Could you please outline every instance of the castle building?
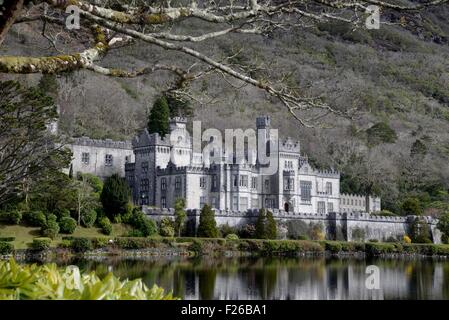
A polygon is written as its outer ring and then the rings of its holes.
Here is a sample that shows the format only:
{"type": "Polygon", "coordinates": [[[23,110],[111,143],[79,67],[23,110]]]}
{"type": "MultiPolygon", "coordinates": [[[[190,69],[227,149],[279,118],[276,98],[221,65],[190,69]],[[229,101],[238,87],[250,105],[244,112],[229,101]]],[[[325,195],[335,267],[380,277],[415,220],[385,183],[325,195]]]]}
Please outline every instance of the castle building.
{"type": "Polygon", "coordinates": [[[131,142],[127,141],[114,141],[110,139],[102,140],[93,139],[86,137],[81,137],[79,138],[72,138],[70,142],[67,146],[72,152],[71,168],[74,175],[78,173],[89,173],[97,176],[103,179],[116,173],[123,177],[125,176],[125,163],[134,162],[134,155],[131,142]]]}
{"type": "Polygon", "coordinates": [[[276,149],[270,150],[273,140],[270,117],[264,116],[256,119],[256,128],[266,133],[263,137],[258,136],[257,146],[256,150],[247,150],[242,161],[229,161],[230,155],[219,149],[212,148],[202,152],[194,152],[192,140],[186,126],[187,122],[185,118],[173,118],[170,122],[170,134],[162,137],[157,133],[149,133],[146,129],[132,141],[134,160],[125,163],[125,176],[132,190],[133,200],[137,205],[152,206],[160,208],[172,208],[177,198],[186,198],[186,209],[198,209],[207,204],[218,210],[243,211],[262,208],[278,209],[286,212],[319,213],[340,212],[340,173],[332,170],[322,171],[314,169],[309,163],[306,156],[301,155],[300,142],[288,137],[284,139],[277,138],[276,149]],[[264,152],[270,155],[270,159],[277,160],[277,169],[275,173],[267,174],[260,156],[264,152]],[[259,146],[267,145],[267,149],[260,153],[259,146]]]}
{"type": "Polygon", "coordinates": [[[367,196],[363,195],[349,194],[340,194],[340,212],[365,212],[369,213],[381,211],[381,199],[378,197],[367,196]]]}

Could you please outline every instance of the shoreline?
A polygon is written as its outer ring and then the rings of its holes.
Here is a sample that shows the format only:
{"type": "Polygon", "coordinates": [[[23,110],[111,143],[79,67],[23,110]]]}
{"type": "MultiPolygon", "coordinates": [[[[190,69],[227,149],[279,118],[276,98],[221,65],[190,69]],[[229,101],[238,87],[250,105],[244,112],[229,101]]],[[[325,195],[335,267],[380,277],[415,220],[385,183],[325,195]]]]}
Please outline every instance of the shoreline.
{"type": "Polygon", "coordinates": [[[303,258],[316,257],[347,259],[365,259],[375,258],[398,259],[432,259],[445,260],[449,258],[449,245],[388,243],[377,243],[373,242],[361,243],[337,241],[282,240],[268,240],[248,239],[230,240],[214,238],[118,238],[110,239],[105,243],[104,239],[90,238],[73,238],[63,247],[51,247],[43,250],[27,249],[16,249],[12,254],[0,255],[1,260],[12,257],[18,261],[46,261],[82,258],[89,259],[117,258],[121,259],[125,258],[164,258],[168,257],[185,258],[212,257],[272,257],[303,258]],[[73,245],[78,239],[82,239],[87,243],[85,248],[73,245]]]}

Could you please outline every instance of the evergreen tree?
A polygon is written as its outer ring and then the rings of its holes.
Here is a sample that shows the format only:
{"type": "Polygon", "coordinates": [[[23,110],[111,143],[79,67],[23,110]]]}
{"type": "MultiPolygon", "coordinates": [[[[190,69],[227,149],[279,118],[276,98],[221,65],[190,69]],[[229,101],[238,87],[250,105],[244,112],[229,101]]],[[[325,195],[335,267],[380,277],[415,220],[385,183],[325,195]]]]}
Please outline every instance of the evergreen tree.
{"type": "Polygon", "coordinates": [[[266,217],[265,233],[266,239],[276,239],[277,237],[277,225],[275,220],[274,219],[272,212],[268,211],[266,217]]]}
{"type": "Polygon", "coordinates": [[[198,229],[198,233],[197,233],[199,237],[203,237],[214,238],[218,237],[219,232],[218,231],[215,219],[215,215],[214,212],[209,205],[206,204],[202,209],[200,215],[200,221],[198,229]]]}
{"type": "Polygon", "coordinates": [[[130,195],[130,190],[125,180],[121,178],[118,174],[114,174],[106,179],[103,189],[101,193],[100,198],[102,204],[106,215],[112,219],[116,216],[126,212],[127,205],[129,201],[130,195]]]}
{"type": "Polygon", "coordinates": [[[255,238],[260,239],[264,239],[266,238],[265,227],[267,219],[266,210],[262,208],[263,209],[260,209],[259,213],[255,226],[255,238]]]}
{"type": "Polygon", "coordinates": [[[149,133],[158,133],[162,137],[169,133],[169,122],[170,112],[167,99],[163,96],[156,100],[150,113],[149,118],[148,125],[148,129],[149,133]]]}
{"type": "Polygon", "coordinates": [[[185,210],[185,199],[183,198],[179,198],[177,199],[176,199],[174,207],[175,211],[174,216],[175,214],[175,231],[179,238],[180,235],[181,236],[182,231],[185,225],[186,218],[187,216],[185,210]]]}

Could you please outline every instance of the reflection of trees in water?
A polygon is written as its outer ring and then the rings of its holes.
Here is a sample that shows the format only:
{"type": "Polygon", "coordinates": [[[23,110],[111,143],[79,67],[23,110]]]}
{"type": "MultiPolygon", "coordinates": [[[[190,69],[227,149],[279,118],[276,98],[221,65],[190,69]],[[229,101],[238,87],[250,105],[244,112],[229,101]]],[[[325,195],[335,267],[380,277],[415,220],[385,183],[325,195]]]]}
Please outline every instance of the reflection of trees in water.
{"type": "Polygon", "coordinates": [[[76,259],[56,261],[60,266],[77,265],[83,271],[95,270],[102,278],[108,273],[110,266],[115,275],[124,279],[142,278],[148,286],[157,284],[173,292],[176,296],[206,299],[211,299],[225,295],[236,297],[251,298],[259,297],[265,299],[284,297],[296,298],[298,293],[302,296],[336,298],[370,298],[363,284],[366,278],[365,269],[367,265],[375,265],[381,268],[381,288],[385,299],[408,299],[449,298],[449,262],[417,259],[378,259],[370,260],[307,258],[250,258],[246,257],[230,258],[205,257],[192,259],[188,258],[149,257],[139,259],[115,257],[76,259]],[[217,281],[221,281],[218,288],[217,281]]]}
{"type": "Polygon", "coordinates": [[[213,269],[209,269],[211,270],[205,270],[198,272],[199,290],[199,294],[201,299],[205,300],[209,300],[214,298],[215,283],[217,274],[217,270],[213,269]]]}

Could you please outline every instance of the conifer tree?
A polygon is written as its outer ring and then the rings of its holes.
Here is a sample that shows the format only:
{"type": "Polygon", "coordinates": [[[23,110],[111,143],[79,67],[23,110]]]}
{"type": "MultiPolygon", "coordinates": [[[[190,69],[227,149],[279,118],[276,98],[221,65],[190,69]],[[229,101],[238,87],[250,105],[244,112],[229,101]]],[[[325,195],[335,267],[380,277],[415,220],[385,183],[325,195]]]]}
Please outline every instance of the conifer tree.
{"type": "Polygon", "coordinates": [[[218,237],[218,231],[215,219],[215,215],[214,212],[209,205],[206,204],[202,209],[200,215],[200,221],[197,233],[199,237],[203,237],[214,238],[218,237]]]}
{"type": "Polygon", "coordinates": [[[265,233],[266,239],[276,239],[277,237],[277,227],[276,222],[274,219],[272,212],[268,211],[267,214],[265,230],[265,233]]]}
{"type": "Polygon", "coordinates": [[[158,98],[155,102],[151,111],[150,112],[148,124],[148,129],[149,133],[158,133],[162,137],[169,133],[169,122],[170,112],[167,100],[164,96],[158,98]]]}
{"type": "Polygon", "coordinates": [[[266,211],[263,207],[262,209],[260,209],[259,213],[255,226],[255,237],[258,239],[264,239],[266,238],[265,231],[266,219],[267,221],[266,211]]]}
{"type": "Polygon", "coordinates": [[[100,198],[102,204],[105,212],[108,217],[112,219],[116,216],[126,212],[127,205],[129,201],[130,195],[130,190],[125,180],[121,178],[118,174],[114,174],[106,179],[100,198]]]}
{"type": "Polygon", "coordinates": [[[185,205],[185,199],[183,198],[180,198],[176,199],[174,207],[175,211],[174,216],[175,214],[175,233],[179,236],[177,237],[181,236],[181,233],[184,227],[186,218],[185,205]]]}

